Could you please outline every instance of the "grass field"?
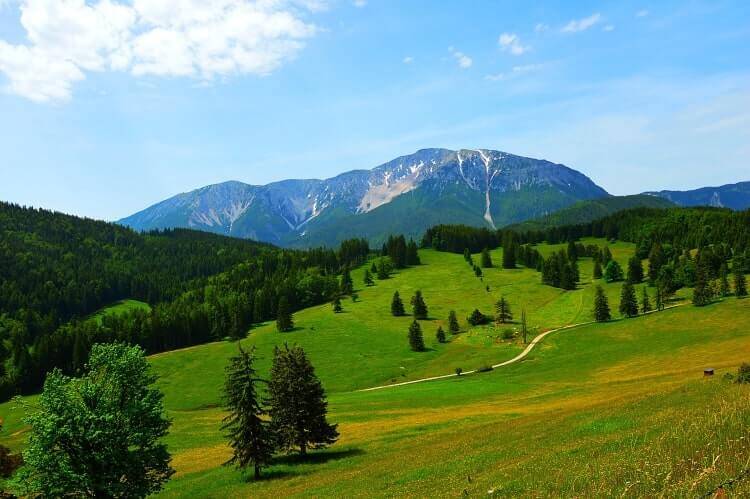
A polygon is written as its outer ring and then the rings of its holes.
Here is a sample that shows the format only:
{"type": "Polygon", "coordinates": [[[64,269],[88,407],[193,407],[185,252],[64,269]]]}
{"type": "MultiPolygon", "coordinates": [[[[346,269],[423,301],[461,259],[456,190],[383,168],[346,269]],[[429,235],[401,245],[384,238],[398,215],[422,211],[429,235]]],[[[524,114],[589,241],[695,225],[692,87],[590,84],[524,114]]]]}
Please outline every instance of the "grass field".
{"type": "Polygon", "coordinates": [[[116,315],[138,309],[146,311],[150,310],[150,306],[146,303],[136,300],[123,300],[104,308],[93,314],[89,317],[101,325],[102,317],[109,315],[116,315]]]}
{"type": "MultiPolygon", "coordinates": [[[[361,287],[363,268],[352,273],[361,300],[344,302],[345,313],[334,315],[329,304],[295,313],[296,331],[280,335],[271,323],[254,329],[244,343],[258,346],[260,372],[266,373],[273,346],[284,341],[304,345],[329,394],[330,420],[339,424],[340,442],[303,463],[280,455],[259,483],[247,482],[240,473],[220,465],[230,455],[220,432],[220,392],[226,360],[237,348],[231,343],[215,343],[151,357],[173,425],[168,441],[177,473],[163,495],[199,497],[374,496],[487,496],[694,496],[739,473],[750,458],[746,429],[750,419],[750,391],[721,378],[750,357],[750,301],[730,298],[702,309],[686,306],[643,317],[584,326],[552,335],[522,362],[486,373],[371,392],[354,391],[371,386],[453,372],[454,367],[469,369],[510,358],[522,349],[520,342],[503,341],[495,326],[468,328],[464,319],[475,306],[488,314],[501,294],[508,298],[516,315],[526,308],[530,326],[538,331],[592,320],[591,260],[581,261],[581,288],[569,293],[539,284],[539,273],[526,269],[487,269],[481,282],[460,255],[423,251],[423,266],[406,270],[369,288],[361,287]],[[394,318],[389,315],[390,295],[398,289],[406,303],[415,289],[422,289],[432,318],[422,323],[429,352],[411,353],[405,336],[410,318],[394,318]],[[455,308],[465,331],[441,345],[434,340],[434,330],[455,308]],[[715,367],[719,375],[703,379],[703,367],[715,367]]],[[[5,425],[3,441],[15,449],[21,448],[25,432],[10,402],[0,406],[5,425]]],[[[622,266],[633,252],[633,246],[619,242],[609,247],[622,266]]],[[[616,310],[621,284],[605,285],[612,309],[616,310]]],[[[734,491],[750,491],[741,481],[734,491]]],[[[501,251],[494,251],[493,261],[501,262],[501,251]]],[[[544,253],[555,249],[539,246],[544,253]]]]}

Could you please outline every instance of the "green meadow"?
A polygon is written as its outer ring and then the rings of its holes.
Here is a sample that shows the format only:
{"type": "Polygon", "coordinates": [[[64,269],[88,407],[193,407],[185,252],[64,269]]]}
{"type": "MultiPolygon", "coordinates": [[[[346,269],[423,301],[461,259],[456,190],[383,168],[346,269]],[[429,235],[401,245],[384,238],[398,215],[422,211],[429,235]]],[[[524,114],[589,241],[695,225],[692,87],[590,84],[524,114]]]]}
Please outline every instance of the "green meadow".
{"type": "MultiPolygon", "coordinates": [[[[343,300],[344,313],[334,314],[329,304],[296,312],[294,332],[278,334],[273,323],[253,328],[242,344],[257,347],[259,373],[267,374],[274,346],[287,342],[303,345],[329,394],[329,421],[339,424],[340,440],[329,449],[315,453],[303,463],[293,456],[278,456],[257,483],[223,465],[230,453],[220,430],[223,369],[237,344],[219,342],[151,356],[173,425],[168,440],[176,474],[163,493],[165,497],[241,497],[480,496],[681,497],[702,495],[746,469],[750,457],[750,445],[746,432],[750,419],[750,390],[723,378],[750,358],[750,301],[728,298],[704,308],[689,306],[689,289],[677,294],[675,308],[632,319],[617,319],[607,324],[589,324],[552,334],[521,362],[488,372],[372,391],[359,390],[453,372],[458,366],[467,371],[512,358],[524,348],[521,338],[504,339],[504,331],[519,325],[470,327],[465,319],[474,308],[491,315],[497,299],[507,297],[517,320],[525,309],[532,337],[545,330],[592,321],[593,286],[602,283],[616,319],[621,283],[592,282],[593,261],[581,259],[579,289],[567,292],[540,284],[540,274],[531,269],[500,270],[501,250],[491,252],[495,266],[478,279],[460,255],[421,250],[422,264],[367,287],[362,284],[364,267],[352,272],[359,300],[343,300]],[[429,308],[429,319],[421,322],[428,351],[410,352],[406,333],[412,318],[390,316],[390,298],[398,289],[407,307],[414,292],[421,289],[429,308]],[[449,310],[456,310],[463,331],[441,344],[434,339],[438,324],[446,329],[449,310]],[[703,377],[705,367],[716,368],[716,376],[703,377]]],[[[26,435],[17,401],[0,405],[4,425],[2,441],[18,451],[26,435]]],[[[620,242],[608,245],[624,269],[634,246],[620,242]]],[[[727,491],[738,494],[750,492],[750,486],[741,481],[727,491]]],[[[544,255],[560,247],[540,245],[544,255]]]]}

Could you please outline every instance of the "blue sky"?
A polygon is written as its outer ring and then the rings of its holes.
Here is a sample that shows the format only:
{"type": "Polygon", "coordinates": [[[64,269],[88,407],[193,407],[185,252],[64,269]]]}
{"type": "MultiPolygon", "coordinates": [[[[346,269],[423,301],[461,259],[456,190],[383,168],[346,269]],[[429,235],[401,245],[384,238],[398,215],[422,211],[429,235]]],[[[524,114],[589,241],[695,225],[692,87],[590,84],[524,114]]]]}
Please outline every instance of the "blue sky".
{"type": "Polygon", "coordinates": [[[328,177],[350,169],[369,168],[424,147],[489,148],[560,162],[582,171],[614,195],[648,190],[691,188],[750,179],[750,10],[743,1],[557,2],[329,0],[0,0],[0,199],[104,219],[117,219],[179,192],[230,179],[260,184],[285,178],[328,177]]]}

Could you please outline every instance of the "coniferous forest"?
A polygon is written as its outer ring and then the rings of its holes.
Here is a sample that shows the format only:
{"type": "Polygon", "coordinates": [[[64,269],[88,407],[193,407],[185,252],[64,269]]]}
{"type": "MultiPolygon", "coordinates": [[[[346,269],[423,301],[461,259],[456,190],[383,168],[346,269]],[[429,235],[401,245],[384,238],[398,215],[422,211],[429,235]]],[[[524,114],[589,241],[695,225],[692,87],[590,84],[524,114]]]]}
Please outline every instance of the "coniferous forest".
{"type": "Polygon", "coordinates": [[[149,353],[169,350],[229,337],[242,338],[253,323],[274,319],[282,297],[295,310],[328,301],[339,292],[338,274],[347,267],[362,263],[370,251],[366,240],[345,240],[338,249],[284,250],[265,244],[188,230],[138,233],[118,225],[0,202],[0,399],[37,390],[50,370],[56,367],[71,375],[81,371],[93,343],[123,341],[141,346],[149,353]],[[150,303],[151,311],[135,310],[103,317],[100,321],[87,320],[89,315],[106,305],[128,297],[150,303]]]}

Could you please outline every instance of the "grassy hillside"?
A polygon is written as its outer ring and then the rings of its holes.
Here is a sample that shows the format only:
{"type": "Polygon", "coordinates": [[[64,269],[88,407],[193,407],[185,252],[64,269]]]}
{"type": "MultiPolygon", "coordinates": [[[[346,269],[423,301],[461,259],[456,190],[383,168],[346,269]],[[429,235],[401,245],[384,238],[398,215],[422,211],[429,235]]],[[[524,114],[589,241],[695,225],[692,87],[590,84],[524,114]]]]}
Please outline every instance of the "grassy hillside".
{"type": "Polygon", "coordinates": [[[118,315],[135,310],[140,310],[147,311],[151,309],[150,305],[144,302],[136,300],[123,300],[103,308],[90,316],[90,319],[94,320],[98,323],[101,324],[103,317],[111,315],[118,315]]]}
{"type": "MultiPolygon", "coordinates": [[[[170,497],[287,496],[436,496],[483,495],[596,496],[641,495],[694,496],[739,473],[750,456],[745,434],[750,418],[750,391],[723,380],[722,375],[750,357],[750,300],[728,299],[703,309],[687,305],[640,318],[584,326],[552,335],[523,362],[487,373],[368,392],[357,389],[476,367],[512,357],[523,346],[501,339],[502,327],[468,328],[465,318],[475,306],[489,314],[494,301],[505,294],[517,315],[525,307],[530,325],[538,331],[591,320],[592,262],[586,258],[580,264],[582,283],[577,291],[566,292],[539,284],[539,273],[526,269],[486,269],[483,281],[478,280],[460,255],[422,251],[423,266],[402,271],[370,288],[361,287],[363,268],[352,273],[361,300],[344,302],[344,313],[335,315],[329,305],[310,308],[296,314],[297,331],[280,335],[270,324],[254,329],[244,343],[257,345],[262,358],[258,370],[266,374],[273,344],[299,342],[309,354],[329,394],[330,420],[340,424],[341,441],[302,464],[292,457],[278,457],[261,482],[246,482],[238,472],[221,466],[230,453],[218,429],[221,418],[220,391],[226,359],[237,349],[233,343],[213,343],[151,357],[173,425],[168,441],[177,473],[163,495],[170,497]],[[410,319],[389,316],[390,297],[398,289],[406,303],[415,289],[422,289],[432,318],[422,323],[429,352],[409,352],[406,334],[410,319]],[[443,345],[433,341],[436,326],[444,323],[450,309],[456,309],[464,331],[443,345]],[[710,366],[718,369],[718,376],[704,380],[701,370],[710,366]]],[[[4,427],[3,442],[18,450],[25,436],[19,413],[10,402],[0,406],[4,427]]],[[[634,253],[631,244],[609,245],[621,265],[634,253]]],[[[619,300],[620,283],[604,285],[614,311],[619,300]]],[[[557,248],[547,245],[538,248],[545,255],[557,248]]],[[[491,253],[496,263],[501,261],[501,249],[491,253]]]]}

